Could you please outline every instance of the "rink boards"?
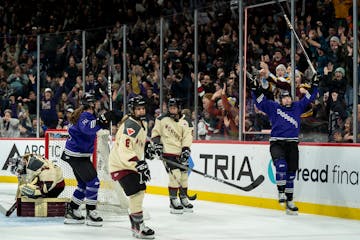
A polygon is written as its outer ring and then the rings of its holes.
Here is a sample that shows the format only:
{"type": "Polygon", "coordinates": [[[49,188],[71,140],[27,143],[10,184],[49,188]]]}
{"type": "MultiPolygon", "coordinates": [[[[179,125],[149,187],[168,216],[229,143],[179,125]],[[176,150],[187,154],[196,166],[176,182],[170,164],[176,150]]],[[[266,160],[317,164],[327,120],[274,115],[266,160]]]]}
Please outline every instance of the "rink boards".
{"type": "MultiPolygon", "coordinates": [[[[277,194],[274,175],[275,171],[271,161],[268,143],[232,142],[207,142],[195,141],[191,148],[192,152],[191,156],[194,163],[194,169],[199,171],[242,187],[250,186],[260,175],[264,176],[264,180],[252,190],[246,192],[198,174],[190,173],[189,184],[190,194],[198,193],[197,199],[275,209],[281,209],[277,203],[277,194]]],[[[341,145],[327,144],[303,144],[299,146],[300,154],[300,163],[295,182],[295,200],[300,208],[301,212],[360,220],[360,193],[359,189],[360,153],[360,145],[352,144],[341,145]]],[[[44,154],[44,139],[1,139],[0,164],[0,182],[17,182],[16,178],[11,174],[8,165],[8,159],[14,156],[30,153],[44,154]]],[[[160,160],[149,161],[152,179],[148,186],[147,192],[163,195],[167,195],[167,187],[168,177],[160,160]]],[[[60,160],[56,163],[67,170],[64,171],[71,171],[66,163],[60,160]]],[[[54,146],[52,152],[56,158],[60,156],[61,152],[54,146]]],[[[72,185],[74,181],[67,181],[72,185]]]]}

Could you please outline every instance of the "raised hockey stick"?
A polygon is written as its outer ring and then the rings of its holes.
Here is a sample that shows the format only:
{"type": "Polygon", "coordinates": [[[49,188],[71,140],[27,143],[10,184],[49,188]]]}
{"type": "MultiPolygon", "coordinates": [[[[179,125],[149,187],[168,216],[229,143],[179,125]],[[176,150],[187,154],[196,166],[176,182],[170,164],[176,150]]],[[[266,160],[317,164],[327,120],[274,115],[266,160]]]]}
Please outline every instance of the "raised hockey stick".
{"type": "MultiPolygon", "coordinates": [[[[237,185],[218,178],[217,177],[206,174],[194,169],[191,169],[191,171],[198,174],[203,176],[207,178],[209,178],[222,183],[241,190],[244,191],[250,191],[254,189],[260,185],[264,180],[264,176],[262,175],[258,176],[250,185],[243,187],[237,185]]],[[[174,162],[166,159],[162,159],[162,161],[173,164],[175,166],[187,171],[189,170],[189,168],[179,163],[174,162]]]]}
{"type": "Polygon", "coordinates": [[[17,202],[15,201],[11,207],[7,210],[1,205],[0,206],[0,212],[6,216],[7,217],[8,217],[16,210],[17,206],[17,202]]]}
{"type": "MultiPolygon", "coordinates": [[[[161,157],[158,158],[162,161],[167,172],[168,173],[172,175],[172,176],[178,184],[180,186],[179,188],[180,192],[184,193],[187,197],[188,199],[194,201],[192,200],[196,200],[197,196],[196,192],[195,194],[191,196],[187,194],[181,185],[180,182],[168,167],[167,167],[165,159],[164,159],[161,157]]],[[[168,159],[168,162],[173,163],[173,161],[169,161],[168,159]]]]}
{"type": "Polygon", "coordinates": [[[286,13],[284,9],[280,3],[279,0],[277,0],[275,1],[281,10],[282,13],[289,28],[290,28],[298,42],[305,56],[307,62],[313,73],[314,74],[318,73],[317,72],[312,64],[310,59],[307,53],[298,36],[296,32],[288,18],[286,13]]]}

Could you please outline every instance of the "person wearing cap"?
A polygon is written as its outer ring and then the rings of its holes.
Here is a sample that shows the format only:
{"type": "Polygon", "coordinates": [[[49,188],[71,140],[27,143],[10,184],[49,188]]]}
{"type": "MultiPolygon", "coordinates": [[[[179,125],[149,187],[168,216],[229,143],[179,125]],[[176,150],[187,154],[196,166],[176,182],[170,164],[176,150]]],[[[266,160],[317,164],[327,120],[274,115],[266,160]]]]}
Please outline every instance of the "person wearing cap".
{"type": "Polygon", "coordinates": [[[257,108],[267,114],[271,123],[270,150],[271,157],[276,170],[276,179],[279,201],[280,205],[285,205],[287,214],[293,215],[297,215],[298,209],[293,200],[294,186],[294,181],[299,164],[299,152],[298,147],[301,118],[301,114],[305,112],[308,106],[315,98],[318,91],[317,89],[319,81],[316,74],[312,83],[312,93],[307,92],[301,100],[297,101],[293,101],[290,93],[285,90],[281,92],[280,99],[280,103],[268,99],[263,93],[257,80],[251,81],[250,84],[252,91],[252,96],[257,108]]]}
{"type": "Polygon", "coordinates": [[[340,96],[338,97],[344,98],[344,96],[346,89],[347,82],[345,76],[345,69],[342,67],[337,67],[334,72],[333,74],[329,74],[332,70],[332,66],[330,67],[328,66],[327,70],[324,70],[324,77],[325,83],[329,91],[336,88],[340,96]]]}
{"type": "Polygon", "coordinates": [[[44,90],[44,94],[41,100],[40,105],[40,116],[44,124],[47,129],[56,129],[56,128],[58,124],[58,118],[56,106],[60,98],[61,94],[63,91],[63,85],[65,81],[65,79],[64,78],[60,78],[59,82],[59,86],[54,94],[51,88],[47,88],[44,90]]]}

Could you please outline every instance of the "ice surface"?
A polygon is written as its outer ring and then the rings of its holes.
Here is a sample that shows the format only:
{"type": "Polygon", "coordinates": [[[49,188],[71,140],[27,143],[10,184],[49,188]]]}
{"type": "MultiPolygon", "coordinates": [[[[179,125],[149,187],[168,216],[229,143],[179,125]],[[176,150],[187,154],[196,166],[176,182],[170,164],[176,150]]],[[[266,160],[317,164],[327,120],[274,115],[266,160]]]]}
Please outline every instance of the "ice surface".
{"type": "MultiPolygon", "coordinates": [[[[144,201],[144,206],[149,211],[150,219],[144,222],[156,231],[156,239],[167,240],[226,240],[245,239],[256,240],[260,239],[273,240],[285,239],[300,240],[338,240],[342,239],[351,240],[360,239],[360,221],[305,214],[294,216],[285,215],[285,211],[272,210],[209,202],[197,200],[193,202],[195,212],[181,215],[173,215],[169,213],[169,202],[167,197],[147,194],[144,201]]],[[[129,224],[128,216],[110,217],[105,216],[104,227],[92,227],[84,225],[64,225],[62,217],[51,218],[17,217],[14,212],[11,217],[0,216],[0,235],[2,240],[74,240],[87,240],[134,239],[131,235],[129,224]]],[[[0,184],[0,203],[6,208],[11,207],[16,189],[16,184],[0,184]]]]}

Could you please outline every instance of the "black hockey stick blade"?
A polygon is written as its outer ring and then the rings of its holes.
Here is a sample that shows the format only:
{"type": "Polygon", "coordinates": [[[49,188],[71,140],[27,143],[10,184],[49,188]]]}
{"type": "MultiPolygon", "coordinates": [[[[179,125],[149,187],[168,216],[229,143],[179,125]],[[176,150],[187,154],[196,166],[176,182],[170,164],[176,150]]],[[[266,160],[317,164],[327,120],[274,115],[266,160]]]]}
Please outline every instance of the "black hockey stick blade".
{"type": "Polygon", "coordinates": [[[7,217],[8,217],[14,212],[17,207],[17,202],[13,203],[13,204],[7,211],[1,204],[0,207],[0,212],[2,213],[7,217]]]}
{"type": "Polygon", "coordinates": [[[7,218],[8,217],[16,210],[17,206],[17,202],[15,202],[6,213],[7,218]]]}
{"type": "MultiPolygon", "coordinates": [[[[203,176],[207,178],[209,178],[227,185],[234,187],[243,191],[250,191],[254,189],[260,185],[264,180],[265,179],[263,175],[258,176],[250,185],[243,187],[224,180],[218,178],[214,176],[209,175],[201,172],[195,169],[190,169],[193,172],[203,176]]],[[[180,168],[187,171],[189,170],[189,168],[179,163],[165,159],[162,160],[180,168]]]]}
{"type": "Polygon", "coordinates": [[[194,201],[192,200],[196,200],[197,199],[197,195],[195,192],[195,194],[191,196],[192,195],[187,195],[188,199],[194,201]]]}

